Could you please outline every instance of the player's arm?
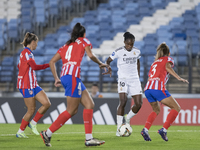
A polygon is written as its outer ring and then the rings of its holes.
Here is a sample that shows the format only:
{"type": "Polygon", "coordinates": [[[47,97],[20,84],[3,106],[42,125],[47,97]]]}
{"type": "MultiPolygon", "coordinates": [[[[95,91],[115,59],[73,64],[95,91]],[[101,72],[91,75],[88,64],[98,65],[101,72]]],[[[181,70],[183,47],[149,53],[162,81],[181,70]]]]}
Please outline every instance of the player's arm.
{"type": "Polygon", "coordinates": [[[90,59],[99,65],[100,65],[104,64],[92,53],[90,46],[86,46],[85,49],[86,52],[90,59]]]}
{"type": "Polygon", "coordinates": [[[173,76],[180,81],[184,82],[189,83],[188,81],[182,78],[173,70],[171,66],[172,66],[172,63],[168,62],[167,62],[165,67],[166,67],[167,72],[171,74],[173,76]]]}
{"type": "Polygon", "coordinates": [[[140,61],[141,60],[137,59],[137,65],[138,75],[140,79],[140,61]]]}
{"type": "Polygon", "coordinates": [[[49,67],[49,64],[37,65],[33,59],[30,59],[28,62],[28,63],[33,70],[40,70],[45,69],[49,67]]]}
{"type": "Polygon", "coordinates": [[[54,77],[55,81],[54,85],[57,87],[61,86],[61,82],[57,74],[55,63],[59,60],[61,59],[61,57],[59,53],[56,53],[50,61],[49,64],[51,71],[54,77]]]}
{"type": "Polygon", "coordinates": [[[85,49],[85,50],[87,54],[90,58],[91,60],[98,64],[100,68],[105,68],[105,66],[108,70],[107,74],[110,74],[110,76],[112,71],[110,67],[110,66],[101,62],[92,52],[90,46],[86,46],[85,49]]]}

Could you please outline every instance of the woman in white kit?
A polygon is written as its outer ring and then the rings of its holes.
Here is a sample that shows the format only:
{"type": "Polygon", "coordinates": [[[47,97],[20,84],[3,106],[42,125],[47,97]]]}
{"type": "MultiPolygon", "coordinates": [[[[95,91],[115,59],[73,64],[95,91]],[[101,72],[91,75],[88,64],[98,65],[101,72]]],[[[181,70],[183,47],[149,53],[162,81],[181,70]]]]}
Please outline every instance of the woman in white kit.
{"type": "MultiPolygon", "coordinates": [[[[134,35],[128,32],[125,32],[123,36],[124,36],[124,42],[125,46],[119,48],[114,51],[106,61],[106,62],[109,66],[111,62],[116,58],[119,60],[117,60],[118,74],[118,86],[119,100],[119,104],[117,110],[117,129],[123,124],[123,115],[126,122],[126,123],[130,124],[130,119],[137,114],[140,109],[142,105],[142,91],[141,84],[139,79],[140,75],[140,63],[139,58],[141,57],[140,54],[140,50],[134,47],[135,38],[134,35]],[[127,101],[127,97],[128,93],[134,100],[134,104],[131,108],[131,109],[127,115],[124,115],[124,109],[127,101]]],[[[107,71],[109,72],[103,73],[104,74],[111,74],[111,72],[107,71]]],[[[116,134],[116,136],[120,136],[117,130],[116,134]]]]}

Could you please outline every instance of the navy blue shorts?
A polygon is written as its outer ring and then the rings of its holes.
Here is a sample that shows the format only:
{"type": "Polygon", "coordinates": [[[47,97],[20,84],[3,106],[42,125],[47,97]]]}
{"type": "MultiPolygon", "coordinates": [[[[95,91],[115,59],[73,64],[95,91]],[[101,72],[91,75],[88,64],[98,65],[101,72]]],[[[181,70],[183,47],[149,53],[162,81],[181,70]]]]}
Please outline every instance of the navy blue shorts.
{"type": "Polygon", "coordinates": [[[150,103],[153,102],[159,101],[159,102],[164,99],[171,96],[169,92],[166,90],[164,92],[160,90],[156,90],[150,89],[148,90],[147,90],[144,92],[146,97],[150,103]]]}
{"type": "Polygon", "coordinates": [[[39,86],[36,87],[32,89],[19,89],[19,90],[24,98],[28,98],[33,97],[39,93],[41,90],[42,92],[42,88],[39,86]]]}
{"type": "Polygon", "coordinates": [[[65,75],[61,77],[61,82],[65,90],[65,96],[68,96],[77,98],[81,98],[82,94],[82,90],[83,92],[86,88],[84,84],[82,83],[81,79],[70,75],[65,75]]]}

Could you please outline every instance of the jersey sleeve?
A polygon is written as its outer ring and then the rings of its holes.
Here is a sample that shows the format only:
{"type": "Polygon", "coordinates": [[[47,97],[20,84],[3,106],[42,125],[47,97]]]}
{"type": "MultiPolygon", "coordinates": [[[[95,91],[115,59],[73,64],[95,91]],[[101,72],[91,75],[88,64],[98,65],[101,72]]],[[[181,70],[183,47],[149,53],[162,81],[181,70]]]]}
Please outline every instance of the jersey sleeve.
{"type": "Polygon", "coordinates": [[[61,47],[60,47],[57,52],[57,53],[61,55],[61,53],[63,49],[66,45],[65,45],[61,47]]]}
{"type": "Polygon", "coordinates": [[[140,59],[141,58],[141,54],[140,49],[138,52],[137,59],[140,59]]]}
{"type": "Polygon", "coordinates": [[[83,46],[85,50],[85,47],[90,46],[92,50],[92,45],[90,41],[86,38],[83,38],[83,46]]]}
{"type": "Polygon", "coordinates": [[[110,56],[110,57],[113,61],[115,58],[118,58],[118,52],[115,50],[110,56]]]}
{"type": "Polygon", "coordinates": [[[174,62],[173,58],[169,57],[167,58],[167,62],[173,63],[172,64],[172,69],[174,66],[174,62]]]}

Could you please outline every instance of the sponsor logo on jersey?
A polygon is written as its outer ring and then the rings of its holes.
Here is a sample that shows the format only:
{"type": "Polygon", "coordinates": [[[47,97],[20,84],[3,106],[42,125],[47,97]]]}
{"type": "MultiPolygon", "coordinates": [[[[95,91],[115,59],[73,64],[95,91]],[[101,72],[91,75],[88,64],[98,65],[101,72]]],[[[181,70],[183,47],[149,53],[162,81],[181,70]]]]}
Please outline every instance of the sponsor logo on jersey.
{"type": "Polygon", "coordinates": [[[122,55],[125,56],[126,56],[126,54],[122,55]]]}

